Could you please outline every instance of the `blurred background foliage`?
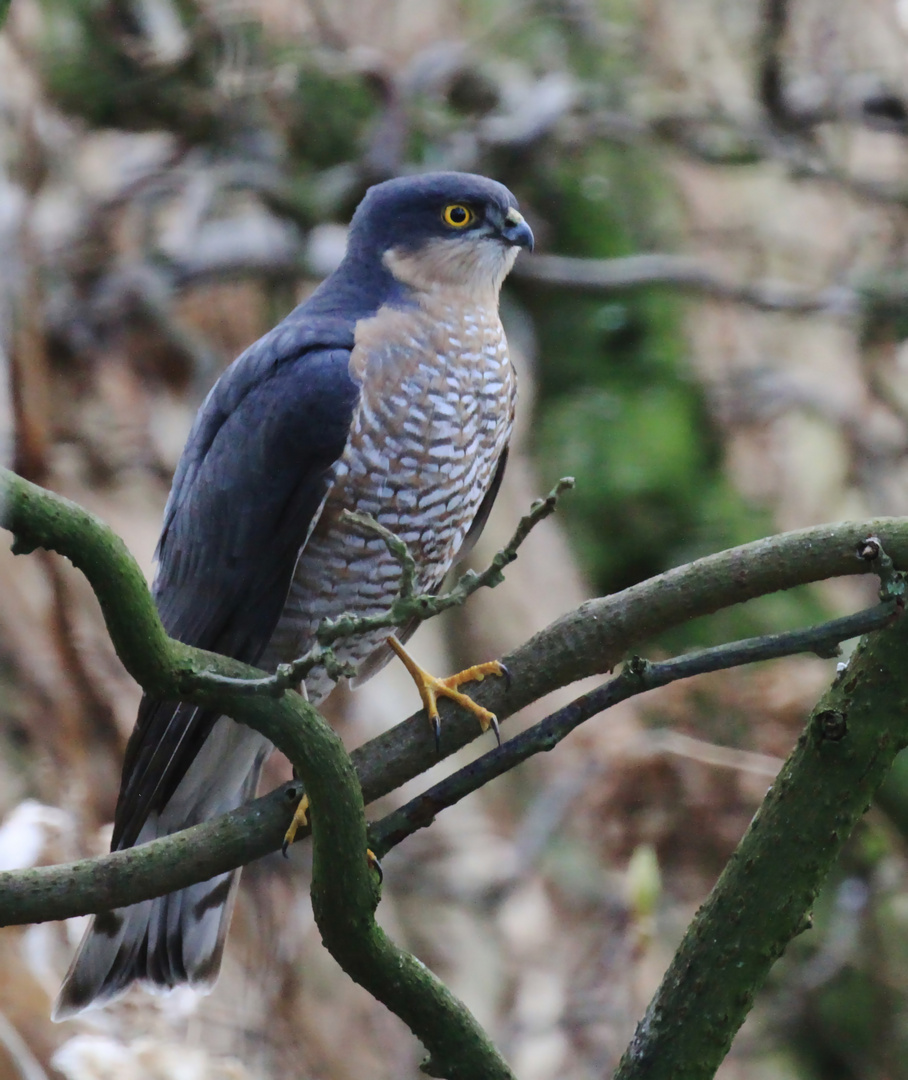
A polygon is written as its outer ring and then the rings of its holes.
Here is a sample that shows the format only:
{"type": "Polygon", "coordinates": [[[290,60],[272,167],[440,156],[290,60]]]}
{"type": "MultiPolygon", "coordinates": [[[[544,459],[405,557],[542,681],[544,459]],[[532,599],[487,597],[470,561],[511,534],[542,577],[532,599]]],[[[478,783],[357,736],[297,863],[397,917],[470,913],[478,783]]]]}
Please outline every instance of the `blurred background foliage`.
{"type": "MultiPolygon", "coordinates": [[[[904,513],[908,504],[908,369],[905,274],[908,155],[908,19],[898,1],[744,0],[462,0],[14,0],[0,45],[0,338],[11,390],[0,397],[16,468],[97,510],[120,530],[148,568],[172,471],[196,407],[219,371],[337,264],[347,219],[370,183],[406,172],[448,167],[491,174],[515,191],[539,241],[508,282],[503,308],[523,390],[519,440],[487,550],[540,490],[567,473],[578,486],[495,595],[420,633],[434,663],[501,653],[588,595],[615,591],[707,552],[825,519],[904,513]],[[610,287],[583,284],[590,264],[609,270],[610,287]],[[564,255],[557,282],[534,269],[564,255]]],[[[614,1066],[688,918],[722,867],[834,664],[802,658],[667,688],[588,725],[546,762],[532,763],[449,814],[390,858],[382,912],[395,933],[463,993],[525,1080],[600,1078],[614,1066]]],[[[335,974],[320,950],[307,907],[303,855],[290,866],[268,859],[248,871],[223,979],[211,999],[137,997],[61,1029],[45,1019],[77,929],[41,927],[0,933],[0,1077],[194,1077],[411,1077],[419,1057],[403,1030],[335,974]]],[[[4,560],[0,567],[0,864],[80,856],[102,848],[137,692],[116,663],[85,585],[53,559],[4,560]]],[[[817,906],[814,924],[782,961],[720,1074],[728,1080],[908,1079],[908,772],[898,767],[817,906]]],[[[653,654],[814,621],[869,601],[868,583],[836,582],[763,599],[659,637],[653,654]]],[[[352,746],[413,706],[401,684],[376,681],[358,695],[337,694],[327,710],[352,746]]]]}
{"type": "MultiPolygon", "coordinates": [[[[602,41],[585,35],[582,13],[539,3],[507,19],[495,4],[465,16],[479,41],[494,32],[494,50],[427,60],[413,72],[406,96],[366,56],[353,71],[333,51],[269,41],[254,17],[225,25],[196,4],[48,2],[37,57],[49,97],[64,112],[95,128],[170,132],[179,138],[180,150],[208,161],[261,167],[281,190],[263,193],[271,208],[306,229],[326,218],[345,222],[369,183],[402,168],[427,169],[457,165],[458,144],[491,116],[497,133],[492,147],[476,146],[467,165],[500,177],[531,208],[547,252],[608,259],[678,245],[679,224],[671,178],[653,148],[540,138],[529,106],[523,131],[508,132],[502,81],[493,74],[496,65],[518,60],[544,84],[536,108],[565,108],[576,98],[588,109],[621,101],[633,72],[632,54],[613,42],[634,32],[638,15],[632,4],[603,5],[598,17],[609,21],[602,41]],[[225,103],[224,87],[234,76],[241,84],[225,103]],[[580,81],[570,86],[557,73],[566,69],[580,81]],[[272,85],[255,87],[255,71],[272,85]]],[[[577,497],[566,506],[575,550],[598,592],[612,592],[711,549],[748,540],[766,531],[770,518],[735,492],[723,473],[721,443],[698,381],[691,377],[680,304],[664,289],[643,290],[618,298],[593,298],[525,287],[516,294],[531,313],[539,351],[533,447],[547,483],[569,473],[578,479],[577,497]]]]}

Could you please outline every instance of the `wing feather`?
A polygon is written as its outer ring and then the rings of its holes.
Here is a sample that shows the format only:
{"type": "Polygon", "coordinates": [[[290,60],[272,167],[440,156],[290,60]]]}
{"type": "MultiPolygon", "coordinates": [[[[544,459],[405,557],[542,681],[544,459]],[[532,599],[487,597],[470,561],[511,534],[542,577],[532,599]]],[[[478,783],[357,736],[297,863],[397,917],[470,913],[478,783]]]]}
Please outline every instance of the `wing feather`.
{"type": "MultiPolygon", "coordinates": [[[[298,555],[323,504],[333,465],[345,447],[360,387],[348,374],[353,329],[334,320],[319,320],[302,328],[282,324],[240,357],[217,383],[200,410],[176,474],[159,545],[154,594],[166,630],[179,640],[251,663],[259,661],[283,608],[298,555]]],[[[166,804],[218,717],[210,711],[145,697],[127,749],[115,821],[113,847],[126,847],[134,843],[148,814],[166,804]]]]}

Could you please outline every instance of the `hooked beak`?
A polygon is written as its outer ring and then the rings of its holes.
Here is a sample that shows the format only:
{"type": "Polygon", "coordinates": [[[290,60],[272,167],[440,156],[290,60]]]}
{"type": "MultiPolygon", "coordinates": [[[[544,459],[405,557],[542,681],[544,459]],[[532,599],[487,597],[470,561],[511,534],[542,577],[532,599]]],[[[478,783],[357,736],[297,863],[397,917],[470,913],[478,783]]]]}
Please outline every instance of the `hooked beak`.
{"type": "Polygon", "coordinates": [[[532,231],[521,214],[512,207],[507,211],[501,231],[501,235],[510,245],[525,248],[531,252],[534,247],[534,237],[532,231]]]}

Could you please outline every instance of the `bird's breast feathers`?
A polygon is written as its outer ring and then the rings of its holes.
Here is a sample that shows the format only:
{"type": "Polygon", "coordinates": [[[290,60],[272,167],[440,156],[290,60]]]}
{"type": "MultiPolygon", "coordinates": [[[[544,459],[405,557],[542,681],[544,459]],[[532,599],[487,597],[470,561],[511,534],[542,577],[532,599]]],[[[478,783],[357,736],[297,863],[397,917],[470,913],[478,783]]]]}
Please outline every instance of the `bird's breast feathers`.
{"type": "MultiPolygon", "coordinates": [[[[351,376],[362,385],[361,402],[355,412],[346,457],[367,455],[380,443],[383,456],[370,462],[373,477],[411,472],[404,461],[418,460],[424,483],[441,469],[450,474],[455,460],[472,455],[495,462],[510,433],[516,392],[516,382],[497,308],[461,304],[457,299],[423,295],[418,305],[402,309],[387,306],[358,324],[350,364],[351,376]]],[[[415,476],[410,482],[423,486],[415,476]]]]}
{"type": "MultiPolygon", "coordinates": [[[[344,519],[345,508],[365,512],[405,541],[417,561],[419,589],[436,590],[455,559],[486,495],[512,430],[517,383],[496,309],[476,309],[438,298],[407,309],[384,308],[358,324],[349,370],[362,387],[346,448],[334,468],[322,513],[301,555],[287,605],[271,646],[277,660],[296,656],[302,644],[311,638],[320,620],[348,612],[365,615],[379,614],[389,607],[399,588],[401,570],[377,535],[344,519]]],[[[387,631],[350,642],[339,651],[357,665],[384,641],[387,631]]],[[[331,685],[315,673],[307,683],[311,700],[318,701],[331,685]]]]}

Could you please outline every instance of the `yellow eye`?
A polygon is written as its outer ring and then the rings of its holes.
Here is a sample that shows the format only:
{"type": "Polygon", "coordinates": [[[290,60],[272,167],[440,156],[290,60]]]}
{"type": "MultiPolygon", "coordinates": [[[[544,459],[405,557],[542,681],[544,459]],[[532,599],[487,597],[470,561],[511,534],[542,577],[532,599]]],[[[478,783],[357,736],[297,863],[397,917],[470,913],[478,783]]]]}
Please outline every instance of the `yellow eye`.
{"type": "Polygon", "coordinates": [[[446,206],[442,214],[443,220],[446,224],[456,229],[461,229],[466,227],[474,221],[475,215],[468,207],[462,204],[451,204],[446,206]]]}

